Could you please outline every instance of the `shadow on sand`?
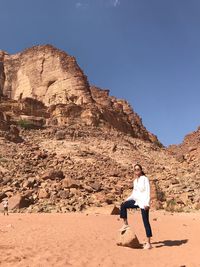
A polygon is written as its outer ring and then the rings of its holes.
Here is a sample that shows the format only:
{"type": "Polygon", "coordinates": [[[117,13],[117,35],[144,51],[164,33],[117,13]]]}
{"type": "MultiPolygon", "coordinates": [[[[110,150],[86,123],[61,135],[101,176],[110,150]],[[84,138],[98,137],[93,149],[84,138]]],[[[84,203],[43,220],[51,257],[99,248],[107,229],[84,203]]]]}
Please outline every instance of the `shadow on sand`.
{"type": "Polygon", "coordinates": [[[159,248],[165,246],[170,246],[168,247],[175,246],[179,246],[184,244],[188,242],[188,239],[185,239],[181,240],[167,240],[155,242],[152,243],[152,245],[157,245],[154,247],[159,248]]]}

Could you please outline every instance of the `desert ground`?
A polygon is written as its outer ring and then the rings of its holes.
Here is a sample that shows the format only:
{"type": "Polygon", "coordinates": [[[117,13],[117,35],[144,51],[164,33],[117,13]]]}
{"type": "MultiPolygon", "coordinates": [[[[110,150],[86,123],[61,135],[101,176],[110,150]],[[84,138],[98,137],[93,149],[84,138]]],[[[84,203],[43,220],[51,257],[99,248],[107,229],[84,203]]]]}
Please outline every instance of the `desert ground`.
{"type": "MultiPolygon", "coordinates": [[[[172,213],[161,211],[151,211],[150,217],[153,233],[152,243],[153,247],[151,250],[136,249],[125,247],[117,246],[116,241],[121,222],[118,216],[99,213],[74,213],[60,214],[56,213],[52,214],[11,214],[7,217],[0,213],[0,229],[1,235],[0,252],[0,266],[15,266],[32,267],[55,266],[96,267],[100,266],[111,267],[115,266],[120,267],[134,266],[141,267],[147,266],[154,267],[200,267],[200,261],[199,247],[200,241],[200,213],[172,213]]],[[[145,241],[145,234],[139,210],[129,214],[129,223],[136,233],[141,244],[145,241]]]]}

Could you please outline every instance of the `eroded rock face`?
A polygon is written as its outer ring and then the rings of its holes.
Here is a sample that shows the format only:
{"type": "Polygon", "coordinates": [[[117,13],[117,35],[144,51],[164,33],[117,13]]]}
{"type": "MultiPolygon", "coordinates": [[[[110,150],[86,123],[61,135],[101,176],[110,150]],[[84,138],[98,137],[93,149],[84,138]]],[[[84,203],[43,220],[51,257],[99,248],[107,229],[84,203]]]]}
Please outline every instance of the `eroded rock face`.
{"type": "Polygon", "coordinates": [[[5,52],[4,51],[0,51],[0,98],[3,94],[3,90],[5,81],[4,64],[3,64],[5,52]]]}
{"type": "Polygon", "coordinates": [[[87,78],[77,64],[75,58],[70,56],[63,52],[49,45],[43,46],[36,46],[14,55],[9,55],[4,52],[0,52],[0,90],[5,95],[12,99],[19,100],[26,97],[31,97],[43,102],[47,106],[59,103],[66,103],[73,102],[77,104],[87,103],[91,103],[92,99],[87,78]]]}
{"type": "Polygon", "coordinates": [[[156,136],[149,132],[143,125],[142,120],[127,101],[123,99],[118,99],[115,97],[109,95],[109,90],[104,90],[95,86],[91,86],[90,88],[92,96],[96,103],[99,109],[101,114],[100,118],[107,122],[109,126],[119,130],[119,131],[130,134],[134,137],[153,142],[160,146],[161,145],[156,136]]]}
{"type": "Polygon", "coordinates": [[[5,110],[13,117],[13,121],[31,121],[35,125],[40,127],[45,125],[52,126],[65,126],[73,124],[95,126],[109,129],[116,129],[121,132],[123,132],[135,137],[161,145],[156,136],[152,134],[143,126],[141,118],[133,110],[129,103],[123,99],[119,99],[109,95],[109,90],[104,90],[94,86],[90,86],[85,75],[76,62],[75,58],[58,49],[50,45],[36,46],[14,55],[10,55],[3,51],[0,51],[0,96],[5,96],[12,101],[16,101],[18,103],[12,103],[12,115],[9,109],[5,110]]]}
{"type": "Polygon", "coordinates": [[[197,153],[199,148],[200,148],[200,128],[199,126],[197,130],[186,135],[182,143],[178,145],[170,145],[168,148],[168,149],[170,152],[180,156],[188,153],[197,153]]]}

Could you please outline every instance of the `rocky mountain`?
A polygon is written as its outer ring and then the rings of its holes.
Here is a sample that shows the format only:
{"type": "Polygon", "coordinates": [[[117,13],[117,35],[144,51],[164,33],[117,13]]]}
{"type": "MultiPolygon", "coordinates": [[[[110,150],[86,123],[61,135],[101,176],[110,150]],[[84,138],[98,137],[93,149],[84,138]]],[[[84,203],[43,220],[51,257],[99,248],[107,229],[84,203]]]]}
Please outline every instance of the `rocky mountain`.
{"type": "Polygon", "coordinates": [[[187,137],[182,145],[165,148],[156,137],[145,128],[140,117],[126,100],[110,96],[109,90],[89,85],[87,78],[76,62],[75,58],[49,45],[44,46],[35,46],[15,55],[11,55],[0,50],[0,186],[1,190],[0,199],[9,197],[10,209],[32,212],[59,212],[78,211],[93,206],[102,206],[110,204],[118,204],[130,193],[133,179],[133,163],[141,163],[150,179],[152,188],[152,207],[178,211],[196,209],[200,208],[199,190],[200,174],[198,162],[199,148],[199,131],[187,137]]]}
{"type": "Polygon", "coordinates": [[[94,86],[90,87],[87,78],[76,62],[75,58],[70,56],[64,52],[49,45],[43,46],[36,46],[14,55],[9,55],[5,51],[0,51],[0,94],[12,100],[16,100],[12,104],[18,109],[17,113],[22,115],[40,117],[46,117],[45,125],[65,125],[71,123],[75,123],[99,126],[102,125],[109,128],[115,128],[132,136],[155,142],[159,144],[157,137],[147,131],[143,125],[140,117],[134,112],[129,104],[124,100],[109,96],[109,90],[103,90],[94,86]]]}
{"type": "Polygon", "coordinates": [[[184,140],[183,141],[180,145],[170,145],[168,149],[168,151],[169,151],[174,155],[181,161],[189,160],[190,162],[195,161],[195,159],[199,160],[200,158],[200,126],[197,130],[185,136],[184,140]]]}
{"type": "Polygon", "coordinates": [[[92,103],[92,99],[87,79],[82,71],[77,64],[75,58],[70,56],[63,52],[49,45],[44,46],[36,46],[14,55],[10,55],[3,51],[0,52],[1,70],[1,92],[5,95],[12,99],[17,100],[28,97],[36,99],[42,102],[47,106],[54,104],[66,104],[72,101],[77,104],[86,103],[92,103]]]}

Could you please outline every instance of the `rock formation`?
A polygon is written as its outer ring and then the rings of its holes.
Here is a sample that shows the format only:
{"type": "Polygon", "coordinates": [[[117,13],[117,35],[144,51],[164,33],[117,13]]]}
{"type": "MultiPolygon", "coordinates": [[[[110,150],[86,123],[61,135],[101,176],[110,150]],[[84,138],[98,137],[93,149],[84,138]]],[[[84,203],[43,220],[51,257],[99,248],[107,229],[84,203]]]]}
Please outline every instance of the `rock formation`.
{"type": "Polygon", "coordinates": [[[0,83],[1,87],[0,88],[2,93],[12,99],[17,100],[28,97],[34,98],[42,102],[47,106],[59,103],[64,103],[66,104],[72,101],[77,104],[86,103],[91,103],[92,100],[87,79],[77,64],[75,58],[70,56],[63,52],[49,45],[44,46],[36,46],[14,55],[10,55],[4,52],[0,52],[0,83]]]}
{"type": "Polygon", "coordinates": [[[41,125],[57,125],[80,124],[98,126],[103,126],[109,128],[115,128],[132,136],[160,144],[156,136],[148,132],[142,123],[141,119],[133,110],[127,101],[109,96],[109,90],[105,90],[92,86],[90,87],[86,77],[76,62],[75,58],[49,45],[43,46],[36,46],[14,55],[10,55],[4,51],[0,51],[0,94],[5,96],[20,103],[18,115],[21,113],[20,121],[25,119],[22,114],[31,118],[26,117],[26,120],[35,120],[35,124],[41,125]],[[45,122],[42,122],[41,116],[46,118],[45,122]]]}
{"type": "Polygon", "coordinates": [[[182,145],[163,148],[156,136],[149,132],[142,123],[141,119],[126,100],[117,98],[109,95],[109,91],[94,86],[90,86],[85,75],[76,62],[74,58],[51,46],[47,45],[33,47],[15,55],[10,55],[4,51],[0,51],[0,191],[1,189],[0,200],[7,196],[13,203],[13,210],[32,212],[60,212],[79,211],[93,206],[98,207],[112,204],[119,206],[120,202],[129,194],[132,188],[133,176],[133,163],[141,163],[150,180],[152,196],[152,208],[163,208],[173,211],[200,209],[199,187],[200,181],[199,161],[200,159],[199,130],[187,136],[182,145]]]}

